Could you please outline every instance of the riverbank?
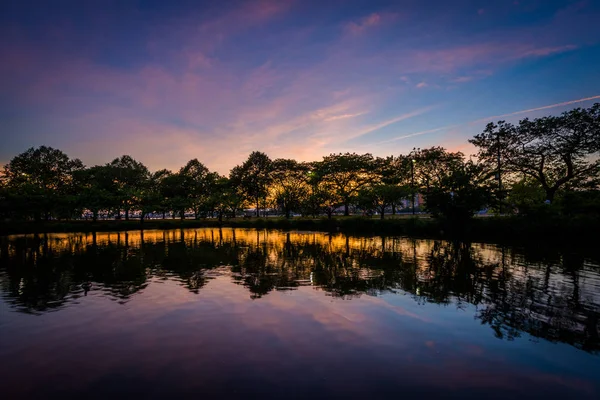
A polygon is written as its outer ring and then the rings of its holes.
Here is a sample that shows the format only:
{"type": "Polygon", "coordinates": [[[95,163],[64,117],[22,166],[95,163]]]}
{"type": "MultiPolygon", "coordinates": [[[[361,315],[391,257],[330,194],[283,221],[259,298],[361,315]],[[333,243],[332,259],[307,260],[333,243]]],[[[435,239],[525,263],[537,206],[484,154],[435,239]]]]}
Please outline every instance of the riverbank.
{"type": "Polygon", "coordinates": [[[590,242],[597,239],[600,222],[595,218],[548,218],[540,219],[512,216],[477,218],[465,223],[451,224],[429,218],[414,218],[410,217],[385,219],[360,217],[335,217],[331,219],[323,218],[312,219],[308,218],[254,218],[246,219],[240,218],[224,220],[221,224],[217,219],[181,220],[132,220],[128,221],[106,220],[93,222],[84,220],[68,221],[26,222],[5,222],[0,225],[0,235],[36,233],[67,232],[94,232],[163,229],[182,229],[206,227],[225,227],[340,232],[358,235],[384,234],[389,235],[406,235],[423,237],[485,241],[510,242],[526,241],[563,242],[581,241],[590,242]]]}

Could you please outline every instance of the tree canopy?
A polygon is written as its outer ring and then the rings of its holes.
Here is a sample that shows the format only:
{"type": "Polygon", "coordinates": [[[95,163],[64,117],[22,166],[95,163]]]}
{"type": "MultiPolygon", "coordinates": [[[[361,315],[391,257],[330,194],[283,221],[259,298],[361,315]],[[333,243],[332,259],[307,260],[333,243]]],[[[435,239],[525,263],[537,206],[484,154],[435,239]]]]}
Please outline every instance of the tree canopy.
{"type": "Polygon", "coordinates": [[[261,210],[291,217],[297,212],[305,216],[333,215],[337,213],[378,214],[382,219],[386,214],[409,210],[413,199],[417,196],[425,201],[419,207],[435,216],[453,221],[465,220],[485,208],[506,212],[531,213],[545,203],[561,203],[565,214],[577,210],[595,210],[600,180],[600,103],[586,109],[578,108],[557,116],[521,120],[517,125],[502,121],[488,124],[484,131],[469,141],[479,149],[475,160],[467,160],[463,154],[437,146],[386,157],[375,157],[370,154],[344,153],[330,154],[315,162],[301,162],[291,159],[271,159],[263,152],[255,151],[241,164],[233,168],[228,176],[222,176],[194,158],[177,171],[161,170],[152,173],[143,163],[125,154],[106,164],[85,167],[80,160],[71,158],[60,150],[45,146],[29,149],[13,158],[4,168],[0,180],[0,216],[4,219],[17,219],[128,218],[132,215],[142,220],[148,215],[177,218],[214,216],[220,218],[237,215],[242,210],[260,215],[261,210]]]}
{"type": "Polygon", "coordinates": [[[552,202],[559,190],[566,187],[577,188],[597,188],[600,177],[600,104],[596,104],[588,109],[578,108],[557,116],[549,116],[532,120],[523,119],[516,125],[503,121],[488,124],[484,131],[469,141],[479,148],[478,158],[493,168],[495,165],[499,173],[513,180],[526,176],[539,183],[544,191],[546,200],[552,202]]]}

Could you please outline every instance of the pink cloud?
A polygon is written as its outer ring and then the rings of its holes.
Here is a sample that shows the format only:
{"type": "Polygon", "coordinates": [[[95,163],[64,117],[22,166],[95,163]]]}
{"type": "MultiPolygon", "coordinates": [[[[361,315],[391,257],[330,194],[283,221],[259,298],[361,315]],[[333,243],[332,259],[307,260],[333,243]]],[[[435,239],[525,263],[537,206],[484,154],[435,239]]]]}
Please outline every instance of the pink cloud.
{"type": "Polygon", "coordinates": [[[461,76],[452,80],[453,83],[464,83],[472,81],[475,78],[471,76],[461,76]]]}
{"type": "Polygon", "coordinates": [[[469,68],[485,66],[497,66],[503,63],[514,62],[525,58],[536,57],[542,57],[574,50],[578,47],[573,45],[553,46],[539,46],[523,43],[482,43],[451,48],[427,50],[418,50],[404,53],[398,57],[399,69],[405,73],[429,72],[442,73],[452,73],[463,68],[469,68]]]}
{"type": "Polygon", "coordinates": [[[347,31],[353,34],[359,34],[363,32],[370,27],[378,25],[381,21],[381,17],[378,13],[374,13],[362,19],[358,22],[349,22],[346,26],[347,31]]]}
{"type": "MultiPolygon", "coordinates": [[[[378,107],[390,98],[401,99],[411,88],[438,87],[439,79],[462,83],[485,75],[473,71],[487,71],[528,57],[541,57],[575,49],[573,45],[545,44],[534,41],[509,39],[444,48],[415,50],[394,45],[386,51],[359,53],[360,49],[348,45],[348,36],[344,35],[328,44],[322,59],[300,68],[282,63],[276,55],[259,61],[263,64],[238,67],[237,58],[225,60],[218,59],[218,50],[234,37],[283,16],[291,7],[291,2],[266,1],[255,3],[244,3],[238,8],[207,20],[196,21],[197,15],[186,16],[159,26],[148,41],[148,50],[152,56],[147,64],[128,69],[94,63],[87,52],[74,57],[25,42],[2,43],[0,51],[5,62],[0,64],[4,90],[13,94],[14,101],[29,109],[40,109],[60,116],[72,132],[94,130],[95,137],[69,144],[85,162],[95,162],[96,152],[104,137],[111,137],[125,144],[114,149],[133,153],[153,168],[180,166],[190,158],[199,157],[210,167],[225,173],[257,148],[267,151],[272,155],[314,160],[332,150],[337,151],[348,141],[417,115],[409,110],[398,110],[398,116],[375,117],[378,107]],[[213,151],[215,147],[228,149],[226,153],[213,151]],[[409,84],[398,86],[398,80],[409,84]]],[[[394,21],[397,15],[379,12],[345,25],[345,33],[354,35],[376,30],[394,21]]],[[[312,31],[307,29],[289,36],[301,47],[312,31]]],[[[421,131],[403,137],[418,136],[421,131]]]]}
{"type": "Polygon", "coordinates": [[[398,14],[385,12],[371,14],[357,21],[352,21],[347,23],[344,28],[346,32],[352,35],[358,35],[362,34],[366,32],[370,29],[374,27],[394,21],[398,16],[398,14]]]}

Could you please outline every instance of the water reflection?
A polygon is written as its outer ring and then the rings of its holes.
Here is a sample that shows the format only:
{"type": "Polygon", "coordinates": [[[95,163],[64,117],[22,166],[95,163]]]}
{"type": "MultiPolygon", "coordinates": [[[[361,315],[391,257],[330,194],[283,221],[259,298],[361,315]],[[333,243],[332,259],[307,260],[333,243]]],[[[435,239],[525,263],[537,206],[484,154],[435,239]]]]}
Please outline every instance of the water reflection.
{"type": "Polygon", "coordinates": [[[515,249],[486,244],[475,244],[391,237],[350,237],[338,234],[222,229],[13,236],[0,239],[0,285],[3,298],[16,311],[37,314],[78,306],[80,297],[94,293],[123,304],[131,302],[150,285],[158,284],[163,280],[174,281],[194,293],[200,293],[210,280],[225,273],[231,281],[245,288],[252,299],[260,299],[275,290],[295,290],[302,286],[310,286],[330,296],[346,299],[395,293],[410,295],[417,304],[434,303],[460,309],[475,308],[474,317],[492,329],[494,336],[512,341],[525,333],[555,342],[563,342],[592,353],[599,351],[600,275],[598,258],[547,249],[515,249]]]}

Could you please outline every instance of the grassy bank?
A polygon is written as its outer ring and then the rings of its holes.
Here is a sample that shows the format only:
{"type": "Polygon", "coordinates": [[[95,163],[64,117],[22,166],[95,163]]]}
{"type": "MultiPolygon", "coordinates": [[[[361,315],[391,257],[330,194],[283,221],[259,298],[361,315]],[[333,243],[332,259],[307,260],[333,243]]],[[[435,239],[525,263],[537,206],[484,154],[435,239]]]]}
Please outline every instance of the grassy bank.
{"type": "Polygon", "coordinates": [[[283,218],[269,218],[235,219],[225,220],[221,223],[214,219],[198,220],[147,220],[142,223],[138,220],[124,221],[53,221],[37,223],[31,222],[5,222],[0,225],[0,234],[65,232],[120,231],[146,229],[180,229],[206,227],[235,227],[246,228],[340,232],[357,235],[381,234],[386,235],[407,235],[424,237],[504,242],[534,241],[555,242],[592,242],[597,240],[600,224],[598,218],[530,218],[514,217],[498,217],[476,218],[466,223],[450,223],[428,218],[391,218],[383,220],[376,218],[352,217],[344,217],[312,219],[296,218],[288,220],[283,218]]]}

